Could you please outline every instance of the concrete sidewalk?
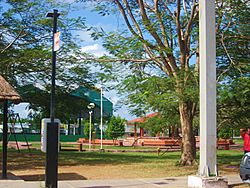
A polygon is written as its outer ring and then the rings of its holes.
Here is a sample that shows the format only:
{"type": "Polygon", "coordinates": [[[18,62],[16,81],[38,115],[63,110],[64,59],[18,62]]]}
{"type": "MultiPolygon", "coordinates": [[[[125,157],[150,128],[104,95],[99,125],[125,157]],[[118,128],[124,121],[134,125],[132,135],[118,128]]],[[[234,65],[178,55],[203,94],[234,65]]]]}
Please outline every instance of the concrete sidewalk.
{"type": "MultiPolygon", "coordinates": [[[[183,188],[187,187],[187,177],[168,177],[166,178],[157,178],[137,179],[133,179],[111,180],[86,180],[64,181],[59,181],[58,183],[58,187],[61,188],[157,188],[183,188]]],[[[41,188],[45,187],[44,185],[44,181],[33,181],[35,182],[21,180],[16,178],[14,179],[10,177],[10,179],[6,180],[0,180],[0,187],[7,188],[41,188]]],[[[229,187],[238,187],[238,185],[242,185],[243,184],[239,176],[237,175],[229,175],[225,177],[227,177],[229,182],[229,187]]]]}

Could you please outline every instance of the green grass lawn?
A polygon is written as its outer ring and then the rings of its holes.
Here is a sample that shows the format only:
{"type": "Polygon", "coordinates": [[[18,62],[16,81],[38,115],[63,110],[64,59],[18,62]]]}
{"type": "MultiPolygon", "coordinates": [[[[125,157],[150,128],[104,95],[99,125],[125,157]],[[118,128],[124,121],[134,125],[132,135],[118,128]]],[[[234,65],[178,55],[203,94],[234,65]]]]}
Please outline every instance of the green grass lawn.
{"type": "Polygon", "coordinates": [[[232,141],[236,144],[240,144],[239,145],[243,146],[243,139],[235,139],[232,141]]]}
{"type": "MultiPolygon", "coordinates": [[[[184,176],[192,174],[196,174],[198,167],[197,165],[186,167],[179,166],[178,162],[180,158],[180,152],[168,152],[161,156],[157,156],[157,152],[146,153],[148,152],[101,152],[97,151],[93,152],[86,151],[82,152],[74,151],[68,150],[70,151],[59,151],[59,165],[60,171],[71,170],[85,176],[88,179],[100,179],[107,178],[105,174],[114,174],[107,177],[128,178],[135,177],[139,178],[156,177],[179,176],[184,176]],[[91,175],[85,173],[94,170],[91,175]],[[101,172],[105,172],[107,173],[98,174],[101,172]],[[125,171],[130,173],[124,173],[125,171]]],[[[8,149],[8,169],[16,173],[22,172],[23,173],[30,171],[34,173],[42,169],[44,170],[45,162],[45,153],[43,153],[37,149],[32,149],[30,154],[27,150],[23,150],[19,153],[13,149],[8,149]]],[[[234,174],[239,172],[239,165],[244,152],[240,150],[218,150],[217,155],[217,161],[220,174],[234,174]]],[[[135,149],[132,147],[105,146],[104,148],[121,149],[135,149]]],[[[34,147],[40,148],[40,143],[32,143],[33,148],[34,147]]],[[[199,152],[197,152],[197,162],[199,159],[199,152]]]]}

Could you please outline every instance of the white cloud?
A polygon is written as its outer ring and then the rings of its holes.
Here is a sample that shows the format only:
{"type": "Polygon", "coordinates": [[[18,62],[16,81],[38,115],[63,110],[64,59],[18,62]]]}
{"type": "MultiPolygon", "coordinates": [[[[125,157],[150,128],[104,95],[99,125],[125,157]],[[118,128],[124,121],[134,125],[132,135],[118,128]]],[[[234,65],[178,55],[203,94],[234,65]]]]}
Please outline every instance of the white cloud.
{"type": "Polygon", "coordinates": [[[21,118],[27,118],[29,111],[26,109],[29,103],[21,103],[19,104],[14,106],[13,109],[14,112],[19,114],[21,118]]]}
{"type": "Polygon", "coordinates": [[[92,43],[95,41],[91,38],[90,34],[92,33],[89,31],[76,31],[75,34],[78,35],[81,40],[83,40],[84,43],[92,43]]]}
{"type": "Polygon", "coordinates": [[[92,45],[84,46],[80,49],[84,52],[90,53],[97,57],[100,57],[104,55],[105,54],[107,54],[107,51],[99,44],[94,44],[92,45]]]}
{"type": "Polygon", "coordinates": [[[127,109],[126,105],[123,105],[117,108],[116,109],[116,105],[119,105],[119,103],[121,100],[118,95],[116,90],[112,90],[106,91],[104,89],[104,96],[109,99],[110,99],[113,104],[113,108],[116,110],[113,111],[115,116],[116,116],[120,115],[119,116],[126,119],[126,120],[130,120],[136,118],[136,117],[130,114],[128,108],[127,109]]]}
{"type": "Polygon", "coordinates": [[[91,45],[82,47],[82,51],[87,52],[94,51],[98,50],[98,44],[93,44],[95,45],[91,45]]]}
{"type": "Polygon", "coordinates": [[[131,120],[136,118],[136,116],[131,115],[126,107],[127,106],[124,106],[120,108],[115,111],[114,110],[114,115],[116,116],[120,115],[119,116],[126,119],[127,120],[131,120]]]}
{"type": "Polygon", "coordinates": [[[114,106],[115,105],[116,105],[119,100],[119,97],[115,96],[113,96],[112,95],[111,100],[114,106]]]}

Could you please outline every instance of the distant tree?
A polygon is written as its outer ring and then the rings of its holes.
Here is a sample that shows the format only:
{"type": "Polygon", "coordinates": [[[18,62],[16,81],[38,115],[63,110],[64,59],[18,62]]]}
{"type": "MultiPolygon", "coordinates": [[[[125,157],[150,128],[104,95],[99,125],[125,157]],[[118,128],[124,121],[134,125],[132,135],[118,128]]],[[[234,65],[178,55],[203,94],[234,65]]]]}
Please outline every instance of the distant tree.
{"type": "MultiPolygon", "coordinates": [[[[86,120],[83,122],[84,126],[84,138],[89,139],[89,137],[90,125],[88,120],[86,120]]],[[[95,132],[94,126],[92,121],[91,128],[91,134],[93,139],[93,135],[95,132]]]]}
{"type": "Polygon", "coordinates": [[[140,127],[141,127],[149,132],[151,136],[157,136],[158,133],[162,133],[166,134],[167,132],[167,128],[169,127],[165,124],[167,124],[164,120],[163,118],[159,117],[153,117],[148,119],[143,123],[138,125],[140,125],[140,127]]]}
{"type": "Polygon", "coordinates": [[[109,120],[108,126],[105,132],[105,134],[109,137],[113,139],[113,141],[117,139],[119,137],[123,136],[125,133],[125,121],[126,123],[125,119],[120,118],[122,117],[116,116],[118,117],[113,116],[112,118],[111,116],[110,122],[109,120]]]}
{"type": "Polygon", "coordinates": [[[245,76],[247,77],[240,77],[226,83],[220,85],[218,92],[219,95],[218,100],[218,130],[225,128],[230,128],[234,129],[247,128],[250,126],[250,100],[249,102],[250,96],[250,77],[245,76]]]}
{"type": "Polygon", "coordinates": [[[232,136],[232,129],[227,127],[224,127],[220,129],[218,133],[218,138],[227,139],[231,138],[232,136]]]}

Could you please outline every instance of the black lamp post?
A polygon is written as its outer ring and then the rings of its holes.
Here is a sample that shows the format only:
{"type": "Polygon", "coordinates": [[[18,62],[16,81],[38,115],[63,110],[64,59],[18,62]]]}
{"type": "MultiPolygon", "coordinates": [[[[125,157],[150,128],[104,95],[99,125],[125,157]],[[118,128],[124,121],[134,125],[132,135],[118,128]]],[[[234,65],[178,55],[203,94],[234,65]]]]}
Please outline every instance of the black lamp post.
{"type": "Polygon", "coordinates": [[[55,85],[56,65],[56,52],[54,48],[55,47],[55,43],[54,38],[55,38],[55,34],[57,31],[57,19],[59,15],[58,10],[53,9],[53,13],[48,13],[47,16],[53,18],[53,27],[52,58],[52,69],[51,84],[52,82],[51,89],[51,94],[50,111],[50,115],[51,121],[52,122],[48,123],[47,129],[47,133],[46,154],[46,165],[45,180],[45,184],[46,188],[57,188],[58,172],[58,123],[55,122],[55,85]]]}

